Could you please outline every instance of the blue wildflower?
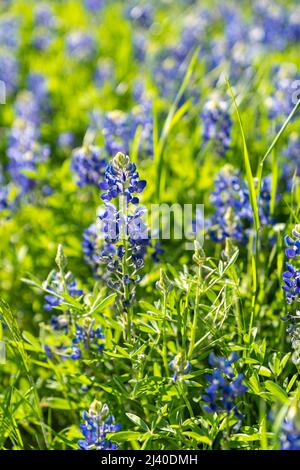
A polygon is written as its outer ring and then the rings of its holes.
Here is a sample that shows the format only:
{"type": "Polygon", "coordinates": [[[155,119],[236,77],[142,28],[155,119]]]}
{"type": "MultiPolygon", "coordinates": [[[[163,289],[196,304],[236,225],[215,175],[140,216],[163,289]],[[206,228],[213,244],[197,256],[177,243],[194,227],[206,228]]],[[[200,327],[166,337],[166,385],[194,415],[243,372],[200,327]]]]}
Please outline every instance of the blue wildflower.
{"type": "Polygon", "coordinates": [[[285,292],[288,305],[299,301],[300,287],[300,271],[299,267],[300,253],[300,226],[298,225],[292,230],[292,237],[286,234],[284,241],[285,241],[286,249],[285,251],[286,257],[292,261],[286,263],[287,270],[282,275],[284,283],[282,287],[285,292]]]}
{"type": "Polygon", "coordinates": [[[129,146],[133,139],[135,135],[136,129],[134,122],[130,113],[126,113],[116,110],[103,114],[101,126],[105,142],[105,148],[108,155],[113,155],[120,151],[124,151],[129,152],[129,146]]]}
{"type": "Polygon", "coordinates": [[[59,146],[63,148],[70,148],[73,146],[75,139],[74,133],[66,131],[59,134],[58,139],[57,141],[59,146]]]}
{"type": "MultiPolygon", "coordinates": [[[[68,333],[70,324],[71,321],[70,316],[67,312],[66,314],[58,315],[52,315],[50,322],[50,324],[51,328],[55,331],[62,331],[66,334],[68,333]]],[[[46,308],[44,307],[45,310],[50,310],[46,308]]]]}
{"type": "Polygon", "coordinates": [[[75,334],[72,340],[73,345],[76,345],[79,349],[81,345],[85,350],[97,352],[103,352],[104,348],[104,341],[103,341],[105,337],[102,331],[101,327],[93,328],[94,321],[89,318],[85,318],[82,322],[82,325],[76,324],[75,327],[75,334]]]}
{"type": "Polygon", "coordinates": [[[9,52],[0,52],[0,81],[4,82],[5,86],[5,91],[8,97],[9,96],[14,93],[17,89],[18,84],[19,80],[19,67],[18,62],[14,56],[9,52]]]}
{"type": "Polygon", "coordinates": [[[292,360],[296,365],[300,365],[300,312],[297,308],[297,306],[300,300],[300,227],[298,224],[292,231],[292,238],[290,235],[286,235],[284,239],[286,247],[285,254],[290,261],[286,262],[286,271],[283,272],[282,276],[284,284],[281,286],[285,293],[287,303],[291,308],[295,305],[296,307],[296,312],[291,311],[282,319],[289,322],[289,324],[286,330],[290,340],[293,352],[292,356],[292,360]]]}
{"type": "Polygon", "coordinates": [[[118,153],[114,158],[112,162],[107,165],[104,177],[104,181],[100,183],[100,189],[105,191],[101,196],[102,200],[108,202],[116,198],[120,195],[125,196],[127,203],[138,204],[140,200],[133,194],[137,193],[141,193],[144,189],[146,185],[146,180],[140,180],[135,164],[130,161],[129,157],[124,155],[125,154],[118,153]]]}
{"type": "Polygon", "coordinates": [[[28,87],[29,91],[33,94],[35,101],[38,107],[38,113],[49,111],[49,89],[47,79],[42,74],[36,73],[30,73],[27,80],[28,82],[28,87]]]}
{"type": "Polygon", "coordinates": [[[68,34],[66,40],[67,54],[72,58],[82,61],[88,61],[94,58],[96,51],[96,44],[94,38],[88,33],[81,31],[73,31],[68,34]]]}
{"type": "Polygon", "coordinates": [[[15,52],[19,45],[20,39],[19,28],[20,30],[20,22],[18,17],[12,16],[2,16],[0,19],[0,41],[1,47],[11,51],[15,52]]]}
{"type": "Polygon", "coordinates": [[[45,296],[45,300],[46,302],[44,306],[44,310],[49,311],[58,306],[62,303],[62,299],[59,295],[65,292],[70,296],[75,297],[83,295],[83,290],[78,288],[76,281],[72,279],[71,273],[67,273],[64,278],[59,272],[54,272],[47,287],[48,290],[56,294],[52,294],[48,293],[45,296]]]}
{"type": "Polygon", "coordinates": [[[135,284],[141,280],[138,272],[144,265],[144,258],[150,243],[150,238],[147,226],[143,221],[143,217],[146,211],[143,207],[134,207],[140,202],[136,194],[141,193],[146,185],[146,181],[140,180],[136,167],[125,154],[118,153],[106,169],[104,180],[99,186],[104,192],[101,197],[105,202],[105,210],[100,217],[103,225],[104,245],[100,255],[100,260],[106,264],[108,270],[111,274],[108,284],[121,295],[121,300],[124,308],[128,307],[130,301],[135,297],[135,284]],[[109,201],[119,198],[119,204],[117,207],[109,201]]]}
{"type": "Polygon", "coordinates": [[[49,147],[46,145],[42,145],[38,142],[39,132],[35,125],[32,122],[17,118],[14,122],[9,134],[7,154],[9,158],[9,162],[8,169],[12,179],[21,189],[25,193],[34,187],[36,181],[24,174],[24,170],[35,171],[38,164],[46,160],[49,155],[49,147]]]}
{"type": "Polygon", "coordinates": [[[33,47],[41,51],[48,49],[52,42],[54,38],[57,25],[57,19],[54,14],[52,8],[46,3],[41,2],[36,6],[34,13],[34,24],[33,35],[31,41],[33,47]]]}
{"type": "Polygon", "coordinates": [[[112,61],[107,59],[100,59],[97,64],[96,70],[94,76],[94,80],[96,85],[100,88],[107,82],[112,82],[114,78],[114,65],[112,61]]]}
{"type": "Polygon", "coordinates": [[[84,422],[80,426],[84,438],[78,441],[79,448],[82,450],[115,450],[119,447],[107,438],[107,433],[112,433],[117,431],[121,428],[121,424],[115,423],[115,417],[109,413],[109,409],[107,405],[95,400],[91,405],[88,412],[84,411],[82,415],[84,422]]]}
{"type": "Polygon", "coordinates": [[[300,450],[300,430],[296,423],[293,421],[289,420],[285,420],[283,424],[282,425],[280,436],[280,449],[283,450],[300,450]]]}
{"type": "Polygon", "coordinates": [[[36,27],[53,28],[56,24],[56,19],[55,17],[52,9],[48,3],[39,2],[39,3],[36,7],[34,13],[34,23],[36,27]]]}
{"type": "Polygon", "coordinates": [[[97,13],[98,12],[103,8],[104,4],[104,0],[84,0],[84,5],[86,9],[93,13],[97,13]]]}
{"type": "Polygon", "coordinates": [[[84,230],[82,240],[82,246],[84,257],[84,259],[88,265],[92,268],[93,272],[97,275],[97,273],[100,261],[100,241],[101,243],[103,238],[101,235],[101,231],[97,224],[93,222],[88,228],[84,230]]]}
{"type": "MultiPolygon", "coordinates": [[[[299,157],[300,153],[300,140],[297,133],[293,133],[290,137],[286,148],[284,152],[285,162],[283,168],[283,179],[285,183],[288,190],[291,191],[296,177],[299,181],[300,175],[300,161],[299,157]]],[[[299,183],[296,179],[296,184],[300,184],[299,183]]]]}
{"type": "Polygon", "coordinates": [[[106,164],[106,160],[103,156],[100,148],[94,145],[83,145],[83,146],[74,150],[72,159],[71,168],[77,175],[77,184],[79,187],[83,187],[87,185],[93,185],[98,187],[103,178],[104,171],[106,164]]]}
{"type": "Polygon", "coordinates": [[[18,95],[14,106],[15,116],[12,127],[9,134],[7,154],[9,159],[8,169],[11,175],[12,180],[20,187],[24,194],[34,187],[35,181],[24,173],[24,171],[35,171],[39,163],[45,161],[49,156],[50,151],[49,146],[39,142],[40,138],[40,124],[42,111],[48,109],[48,89],[44,77],[38,74],[31,74],[29,77],[29,84],[33,91],[26,91],[22,92],[18,95]]]}
{"type": "Polygon", "coordinates": [[[266,101],[269,117],[270,119],[274,120],[281,121],[289,115],[295,104],[294,100],[295,88],[295,82],[300,79],[300,74],[295,65],[290,63],[286,63],[279,66],[274,67],[272,71],[272,80],[274,88],[274,91],[270,97],[266,101]]]}
{"type": "Polygon", "coordinates": [[[205,143],[212,142],[219,155],[224,156],[230,147],[232,123],[230,116],[228,103],[217,94],[215,94],[204,104],[201,115],[203,126],[202,137],[205,143]]]}
{"type": "Polygon", "coordinates": [[[154,17],[154,13],[152,5],[148,3],[144,4],[138,4],[128,9],[127,15],[131,21],[132,21],[137,25],[143,28],[149,29],[151,25],[152,25],[154,17]]]}
{"type": "Polygon", "coordinates": [[[264,2],[255,2],[254,9],[256,28],[259,28],[261,32],[261,41],[263,45],[276,50],[283,50],[289,42],[295,40],[297,37],[295,29],[290,27],[291,25],[291,18],[288,9],[284,6],[276,4],[274,1],[265,0],[264,2]]]}
{"type": "MultiPolygon", "coordinates": [[[[209,232],[211,238],[217,242],[222,242],[227,238],[231,238],[245,244],[249,237],[249,233],[253,223],[253,214],[251,206],[248,186],[245,180],[240,176],[239,172],[234,170],[230,165],[226,165],[218,174],[215,180],[215,188],[211,195],[210,199],[215,209],[215,211],[211,218],[211,222],[209,232]]],[[[271,181],[270,177],[263,177],[261,185],[259,204],[259,213],[261,222],[263,226],[271,224],[270,213],[271,185],[271,181]]]]}
{"type": "Polygon", "coordinates": [[[238,355],[234,351],[227,360],[225,357],[216,357],[212,352],[209,357],[209,364],[214,367],[215,367],[211,375],[207,375],[206,378],[210,385],[205,390],[206,394],[202,397],[207,404],[203,406],[204,410],[210,413],[221,413],[225,412],[229,415],[233,411],[235,416],[240,419],[244,416],[238,411],[236,399],[246,393],[248,389],[243,383],[244,378],[243,374],[236,375],[233,365],[238,359],[238,355]]]}

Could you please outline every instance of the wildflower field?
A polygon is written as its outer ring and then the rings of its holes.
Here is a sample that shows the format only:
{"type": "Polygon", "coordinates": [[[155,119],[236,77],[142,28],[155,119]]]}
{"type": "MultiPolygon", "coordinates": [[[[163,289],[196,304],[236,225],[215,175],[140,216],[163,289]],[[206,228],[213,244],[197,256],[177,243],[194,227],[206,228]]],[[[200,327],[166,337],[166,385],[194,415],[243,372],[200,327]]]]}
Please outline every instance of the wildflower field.
{"type": "Polygon", "coordinates": [[[300,6],[297,1],[139,0],[1,0],[0,9],[0,450],[114,450],[116,455],[124,450],[300,450],[300,100],[300,6]]]}

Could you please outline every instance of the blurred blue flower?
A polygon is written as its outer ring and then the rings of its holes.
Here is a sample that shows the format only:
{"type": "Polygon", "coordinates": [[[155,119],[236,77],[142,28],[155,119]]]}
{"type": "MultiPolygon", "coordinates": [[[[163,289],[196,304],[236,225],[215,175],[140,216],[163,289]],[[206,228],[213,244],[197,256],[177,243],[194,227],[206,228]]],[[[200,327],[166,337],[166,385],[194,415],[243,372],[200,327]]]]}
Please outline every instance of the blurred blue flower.
{"type": "Polygon", "coordinates": [[[99,266],[100,260],[100,241],[102,240],[101,231],[97,224],[93,222],[88,228],[84,230],[82,240],[82,247],[85,261],[92,269],[95,275],[97,275],[97,271],[99,266]]]}
{"type": "Polygon", "coordinates": [[[93,13],[99,12],[104,6],[105,4],[105,0],[84,0],[84,4],[85,8],[93,13]]]}
{"type": "Polygon", "coordinates": [[[283,172],[282,177],[286,186],[288,190],[292,190],[294,183],[299,184],[295,178],[300,178],[300,157],[299,159],[300,151],[300,141],[299,137],[297,133],[293,133],[290,137],[286,148],[284,152],[285,162],[283,168],[283,172]]]}
{"type": "MultiPolygon", "coordinates": [[[[253,224],[253,214],[250,201],[250,197],[247,183],[240,175],[238,171],[234,170],[230,165],[226,165],[217,175],[215,182],[215,188],[211,194],[210,200],[214,207],[214,212],[210,221],[209,235],[215,242],[222,242],[227,238],[231,238],[245,244],[248,241],[251,228],[253,224]]],[[[262,227],[273,223],[270,217],[271,182],[271,178],[267,176],[262,179],[259,202],[259,213],[262,227]]]]}
{"type": "Polygon", "coordinates": [[[230,117],[229,104],[217,94],[214,94],[204,105],[201,113],[201,117],[203,124],[202,137],[205,143],[212,142],[218,154],[224,156],[230,147],[231,137],[232,121],[230,117]]]}
{"type": "Polygon", "coordinates": [[[280,121],[279,126],[284,119],[290,114],[296,103],[294,99],[297,88],[295,85],[300,79],[300,72],[294,64],[289,63],[285,63],[278,66],[274,66],[271,73],[274,90],[271,96],[267,98],[266,103],[270,119],[280,121]]]}
{"type": "Polygon", "coordinates": [[[4,52],[0,51],[0,81],[4,82],[5,86],[5,92],[7,96],[9,96],[14,93],[17,89],[18,84],[19,80],[19,65],[17,60],[14,55],[9,52],[4,52]]]}
{"type": "Polygon", "coordinates": [[[8,49],[14,52],[18,48],[20,40],[20,21],[18,17],[12,16],[2,16],[0,19],[0,40],[1,48],[8,49]]]}
{"type": "Polygon", "coordinates": [[[35,185],[35,181],[24,173],[24,171],[36,171],[37,165],[41,162],[45,161],[49,156],[50,150],[48,145],[43,145],[39,143],[40,135],[40,123],[39,104],[32,92],[24,92],[19,94],[15,103],[15,119],[9,133],[7,154],[9,159],[8,169],[10,173],[12,181],[20,187],[23,193],[30,191],[35,185]]]}
{"type": "Polygon", "coordinates": [[[59,134],[57,142],[58,142],[59,147],[66,148],[72,148],[74,144],[75,138],[74,134],[71,132],[66,131],[59,134]]]}
{"type": "Polygon", "coordinates": [[[34,23],[36,27],[52,28],[57,25],[56,24],[56,19],[54,15],[53,11],[51,7],[48,3],[40,2],[39,2],[34,11],[34,23]]]}
{"type": "Polygon", "coordinates": [[[94,39],[92,35],[86,32],[82,31],[73,31],[68,34],[66,38],[66,42],[67,52],[70,57],[76,59],[80,61],[88,61],[94,58],[96,53],[96,44],[94,39]]]}
{"type": "Polygon", "coordinates": [[[143,28],[150,28],[153,22],[154,18],[154,13],[153,6],[149,3],[139,3],[132,7],[128,8],[127,9],[127,17],[131,20],[137,25],[143,28]]]}
{"type": "Polygon", "coordinates": [[[115,70],[114,69],[114,65],[112,61],[108,59],[100,59],[97,64],[96,70],[94,76],[94,80],[96,85],[100,88],[107,82],[113,82],[115,70]]]}
{"type": "Polygon", "coordinates": [[[79,187],[83,187],[87,185],[93,185],[98,187],[103,178],[104,171],[106,166],[106,160],[103,156],[103,151],[98,147],[94,145],[83,145],[83,146],[74,150],[72,154],[72,159],[71,168],[73,172],[77,175],[77,184],[79,187]]]}
{"type": "Polygon", "coordinates": [[[280,436],[280,449],[283,450],[300,450],[300,430],[296,423],[290,420],[285,420],[283,424],[282,424],[280,436]]]}

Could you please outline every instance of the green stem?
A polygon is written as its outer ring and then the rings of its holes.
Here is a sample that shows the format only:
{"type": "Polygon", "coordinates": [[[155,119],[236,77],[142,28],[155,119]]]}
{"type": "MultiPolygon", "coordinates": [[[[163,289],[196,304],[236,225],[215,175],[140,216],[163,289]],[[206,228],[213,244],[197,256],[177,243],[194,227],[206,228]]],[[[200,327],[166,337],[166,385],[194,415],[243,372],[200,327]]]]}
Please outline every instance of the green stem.
{"type": "Polygon", "coordinates": [[[162,351],[163,358],[163,362],[165,370],[166,375],[170,374],[169,373],[168,361],[167,356],[167,340],[166,323],[167,303],[167,296],[166,292],[164,292],[163,297],[163,322],[162,326],[163,334],[163,353],[162,351]]]}
{"type": "Polygon", "coordinates": [[[193,320],[191,332],[190,346],[189,347],[187,359],[189,359],[192,355],[195,344],[197,332],[198,319],[199,309],[200,294],[201,272],[201,268],[202,267],[198,266],[197,275],[197,282],[196,291],[195,304],[193,320]]]}

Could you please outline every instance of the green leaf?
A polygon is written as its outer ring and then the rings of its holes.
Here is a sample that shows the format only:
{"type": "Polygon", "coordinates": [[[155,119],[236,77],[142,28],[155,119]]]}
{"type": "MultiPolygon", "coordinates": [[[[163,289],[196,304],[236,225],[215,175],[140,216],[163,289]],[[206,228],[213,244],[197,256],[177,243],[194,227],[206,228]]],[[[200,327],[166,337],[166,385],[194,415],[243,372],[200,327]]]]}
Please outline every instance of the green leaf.
{"type": "Polygon", "coordinates": [[[254,218],[255,226],[256,231],[258,232],[260,227],[259,212],[258,208],[257,197],[251,165],[245,135],[243,126],[241,118],[235,98],[232,89],[228,80],[227,79],[227,83],[234,105],[238,119],[243,144],[243,148],[244,162],[247,182],[249,188],[250,200],[254,218]]]}
{"type": "Polygon", "coordinates": [[[150,431],[146,423],[138,416],[134,414],[130,413],[126,413],[126,416],[135,424],[144,430],[150,432],[150,431]]]}
{"type": "Polygon", "coordinates": [[[66,399],[57,397],[46,397],[42,402],[42,406],[54,409],[67,410],[68,410],[72,409],[69,402],[66,399]]]}
{"type": "Polygon", "coordinates": [[[208,436],[198,434],[198,433],[191,431],[187,431],[182,433],[185,436],[191,439],[195,440],[200,443],[206,444],[210,446],[212,443],[212,442],[208,436]]]}
{"type": "Polygon", "coordinates": [[[271,392],[274,398],[278,400],[283,404],[286,404],[289,398],[286,392],[277,384],[271,381],[266,381],[265,384],[266,389],[270,392],[271,392]]]}
{"type": "MultiPolygon", "coordinates": [[[[112,441],[121,442],[131,441],[140,440],[145,440],[145,438],[146,434],[133,431],[120,431],[120,432],[108,434],[108,436],[112,441]]],[[[149,437],[150,433],[146,433],[149,435],[146,437],[149,437]]]]}

